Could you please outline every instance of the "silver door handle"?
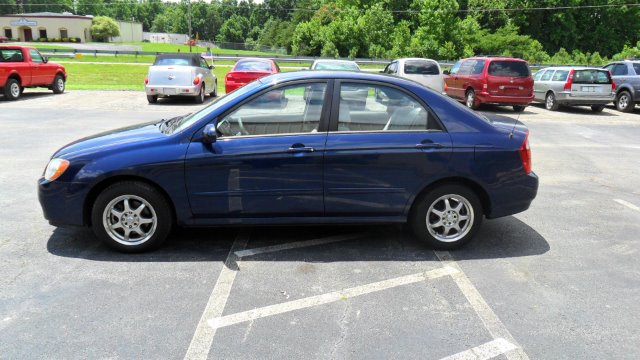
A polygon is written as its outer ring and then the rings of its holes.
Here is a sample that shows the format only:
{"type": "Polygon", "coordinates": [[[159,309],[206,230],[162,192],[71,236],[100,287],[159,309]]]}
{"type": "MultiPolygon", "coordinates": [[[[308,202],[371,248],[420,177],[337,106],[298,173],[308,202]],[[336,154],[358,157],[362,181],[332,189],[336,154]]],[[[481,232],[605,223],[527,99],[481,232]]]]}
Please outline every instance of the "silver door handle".
{"type": "Polygon", "coordinates": [[[312,147],[290,147],[288,150],[288,152],[292,153],[303,152],[313,152],[316,150],[312,147]]]}

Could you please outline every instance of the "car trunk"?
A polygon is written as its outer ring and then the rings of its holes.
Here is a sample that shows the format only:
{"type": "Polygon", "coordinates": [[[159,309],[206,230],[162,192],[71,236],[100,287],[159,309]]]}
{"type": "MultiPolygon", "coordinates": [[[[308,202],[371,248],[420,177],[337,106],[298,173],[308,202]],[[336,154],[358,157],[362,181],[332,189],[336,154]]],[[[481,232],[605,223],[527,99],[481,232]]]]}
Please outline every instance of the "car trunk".
{"type": "Polygon", "coordinates": [[[440,75],[422,75],[408,74],[404,76],[409,79],[417,82],[427,87],[439,92],[443,92],[443,77],[440,75]]]}
{"type": "Polygon", "coordinates": [[[261,71],[234,71],[229,73],[228,72],[226,79],[233,82],[246,84],[260,78],[271,74],[271,72],[261,71]]]}
{"type": "Polygon", "coordinates": [[[151,66],[148,75],[148,85],[161,87],[166,86],[170,87],[177,86],[193,86],[194,71],[191,67],[183,66],[151,66]]]}
{"type": "Polygon", "coordinates": [[[525,97],[531,95],[533,87],[533,80],[531,77],[530,72],[526,63],[521,61],[493,61],[489,66],[487,78],[487,84],[488,92],[494,95],[505,96],[514,96],[525,97]]]}
{"type": "Polygon", "coordinates": [[[585,70],[574,70],[571,85],[571,95],[577,97],[596,97],[600,96],[605,97],[610,95],[612,91],[611,79],[608,71],[604,70],[589,69],[585,70]]]}

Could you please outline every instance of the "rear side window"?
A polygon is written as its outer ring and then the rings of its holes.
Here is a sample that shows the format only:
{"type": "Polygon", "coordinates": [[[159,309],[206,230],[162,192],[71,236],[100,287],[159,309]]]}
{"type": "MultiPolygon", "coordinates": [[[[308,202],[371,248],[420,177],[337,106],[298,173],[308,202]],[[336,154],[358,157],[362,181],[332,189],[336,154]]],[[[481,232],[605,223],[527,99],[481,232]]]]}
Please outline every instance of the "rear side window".
{"type": "Polygon", "coordinates": [[[614,68],[613,69],[613,75],[616,76],[621,76],[628,75],[628,69],[626,64],[616,64],[614,68]]]}
{"type": "Polygon", "coordinates": [[[579,70],[575,71],[573,78],[573,83],[580,84],[610,84],[611,82],[608,71],[604,70],[597,70],[579,70]]]}
{"type": "Polygon", "coordinates": [[[490,63],[488,70],[489,75],[497,76],[514,77],[528,77],[530,73],[529,69],[526,63],[521,61],[494,61],[490,63]]]}
{"type": "Polygon", "coordinates": [[[404,70],[405,74],[414,75],[412,74],[423,75],[439,75],[440,73],[439,69],[437,64],[433,62],[424,60],[405,60],[405,66],[404,70]]]}
{"type": "Polygon", "coordinates": [[[553,70],[547,70],[542,76],[540,80],[543,81],[549,81],[551,79],[554,72],[553,70]]]}
{"type": "Polygon", "coordinates": [[[640,63],[634,63],[633,66],[634,70],[636,75],[640,75],[640,63]]]}
{"type": "Polygon", "coordinates": [[[0,49],[0,62],[24,62],[22,52],[20,49],[0,49]]]}
{"type": "Polygon", "coordinates": [[[552,79],[552,81],[566,81],[569,71],[565,70],[557,70],[553,76],[552,79]]]}
{"type": "Polygon", "coordinates": [[[272,70],[272,66],[269,62],[259,61],[244,61],[238,62],[235,66],[234,71],[266,71],[270,72],[272,70]]]}

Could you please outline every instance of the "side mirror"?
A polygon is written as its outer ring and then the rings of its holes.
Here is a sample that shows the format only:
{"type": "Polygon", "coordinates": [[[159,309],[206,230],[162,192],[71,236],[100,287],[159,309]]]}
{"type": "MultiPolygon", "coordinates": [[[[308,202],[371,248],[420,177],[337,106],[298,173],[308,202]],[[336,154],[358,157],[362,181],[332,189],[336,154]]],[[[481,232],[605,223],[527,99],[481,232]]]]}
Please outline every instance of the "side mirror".
{"type": "Polygon", "coordinates": [[[49,61],[48,57],[43,57],[43,61],[44,63],[48,63],[49,61]]]}
{"type": "Polygon", "coordinates": [[[214,65],[210,65],[207,67],[211,70],[214,70],[215,68],[215,66],[214,65]]]}
{"type": "Polygon", "coordinates": [[[208,144],[213,143],[216,141],[217,137],[217,133],[216,126],[213,124],[209,124],[207,125],[206,125],[203,131],[203,142],[208,144]]]}
{"type": "Polygon", "coordinates": [[[443,73],[445,75],[450,75],[451,74],[449,70],[444,70],[443,73]]]}

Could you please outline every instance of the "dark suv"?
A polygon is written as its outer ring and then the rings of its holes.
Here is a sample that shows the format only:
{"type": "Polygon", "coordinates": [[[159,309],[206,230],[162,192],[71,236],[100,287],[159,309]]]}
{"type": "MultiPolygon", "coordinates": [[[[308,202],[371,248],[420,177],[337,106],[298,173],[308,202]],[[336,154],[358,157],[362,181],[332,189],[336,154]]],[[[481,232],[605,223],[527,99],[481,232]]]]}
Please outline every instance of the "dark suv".
{"type": "Polygon", "coordinates": [[[460,60],[452,67],[450,73],[445,71],[445,91],[449,96],[462,101],[470,108],[475,109],[481,104],[512,105],[515,112],[520,112],[534,100],[533,87],[533,80],[527,62],[521,59],[502,57],[484,56],[460,60]]]}
{"type": "Polygon", "coordinates": [[[624,112],[631,112],[634,110],[636,102],[640,102],[640,60],[625,60],[611,63],[603,67],[608,70],[609,70],[616,85],[616,96],[614,102],[617,110],[624,112]]]}

